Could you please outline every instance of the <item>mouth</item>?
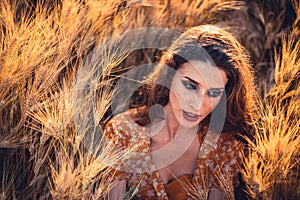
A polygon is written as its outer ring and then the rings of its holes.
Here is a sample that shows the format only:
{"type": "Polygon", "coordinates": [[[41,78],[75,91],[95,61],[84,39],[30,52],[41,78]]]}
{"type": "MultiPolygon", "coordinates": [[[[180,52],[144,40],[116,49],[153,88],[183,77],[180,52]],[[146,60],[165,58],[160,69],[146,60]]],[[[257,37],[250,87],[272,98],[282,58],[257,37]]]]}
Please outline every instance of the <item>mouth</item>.
{"type": "Polygon", "coordinates": [[[189,112],[183,111],[182,110],[183,116],[187,121],[191,121],[192,122],[197,121],[200,117],[200,115],[194,114],[189,112]]]}

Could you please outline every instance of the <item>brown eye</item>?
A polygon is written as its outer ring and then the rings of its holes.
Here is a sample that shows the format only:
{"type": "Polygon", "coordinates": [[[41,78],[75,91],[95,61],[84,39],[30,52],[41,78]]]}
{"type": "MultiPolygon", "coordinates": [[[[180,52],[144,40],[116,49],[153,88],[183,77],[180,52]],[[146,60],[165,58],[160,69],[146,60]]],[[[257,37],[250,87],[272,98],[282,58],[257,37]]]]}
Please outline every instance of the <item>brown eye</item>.
{"type": "Polygon", "coordinates": [[[207,95],[210,97],[219,97],[222,93],[220,90],[216,89],[211,89],[207,91],[207,95]]]}

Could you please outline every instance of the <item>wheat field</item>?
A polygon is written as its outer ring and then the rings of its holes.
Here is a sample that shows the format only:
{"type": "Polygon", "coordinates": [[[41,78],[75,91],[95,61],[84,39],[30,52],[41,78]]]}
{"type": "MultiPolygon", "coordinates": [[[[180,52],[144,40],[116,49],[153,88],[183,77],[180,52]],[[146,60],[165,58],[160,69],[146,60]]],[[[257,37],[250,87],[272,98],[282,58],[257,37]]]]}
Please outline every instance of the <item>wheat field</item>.
{"type": "MultiPolygon", "coordinates": [[[[300,114],[299,82],[300,74],[300,0],[246,0],[240,1],[226,0],[66,0],[36,1],[24,0],[2,0],[0,4],[0,133],[0,199],[104,199],[113,180],[107,174],[107,168],[125,158],[131,152],[118,152],[103,141],[101,135],[103,127],[112,114],[110,108],[114,95],[114,86],[123,73],[127,70],[146,63],[155,62],[161,52],[152,48],[133,50],[125,46],[117,46],[125,31],[146,27],[156,27],[184,31],[193,26],[204,24],[216,24],[230,27],[250,54],[259,95],[258,101],[259,113],[258,119],[252,122],[254,129],[254,138],[245,138],[249,143],[241,173],[241,182],[240,191],[235,194],[236,199],[300,199],[300,114]]],[[[150,43],[152,38],[146,38],[141,41],[135,41],[141,46],[150,43]]],[[[196,188],[192,188],[195,194],[202,194],[196,188]]],[[[159,42],[162,46],[168,44],[163,39],[159,42]]],[[[195,198],[206,199],[202,196],[195,195],[195,198]]],[[[230,199],[234,198],[234,194],[230,193],[230,199]]]]}

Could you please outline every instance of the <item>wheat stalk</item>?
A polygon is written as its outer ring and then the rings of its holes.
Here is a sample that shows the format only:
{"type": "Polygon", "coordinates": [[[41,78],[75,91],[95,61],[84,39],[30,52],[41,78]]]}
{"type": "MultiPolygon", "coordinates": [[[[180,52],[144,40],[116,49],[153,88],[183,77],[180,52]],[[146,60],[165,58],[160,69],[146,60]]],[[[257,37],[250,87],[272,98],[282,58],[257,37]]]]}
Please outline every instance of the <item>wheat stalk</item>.
{"type": "Polygon", "coordinates": [[[275,54],[276,66],[275,75],[275,84],[268,94],[264,102],[265,107],[261,114],[261,121],[255,125],[255,141],[248,140],[250,147],[250,151],[248,156],[245,160],[245,170],[242,172],[246,181],[250,195],[255,198],[270,199],[276,199],[283,195],[287,198],[291,195],[295,195],[295,199],[299,193],[299,188],[295,187],[299,182],[297,170],[299,166],[299,146],[300,142],[299,131],[300,126],[299,117],[300,102],[299,95],[299,71],[300,67],[299,56],[300,44],[298,40],[295,40],[295,35],[291,35],[287,37],[283,37],[282,48],[280,52],[275,54]]]}

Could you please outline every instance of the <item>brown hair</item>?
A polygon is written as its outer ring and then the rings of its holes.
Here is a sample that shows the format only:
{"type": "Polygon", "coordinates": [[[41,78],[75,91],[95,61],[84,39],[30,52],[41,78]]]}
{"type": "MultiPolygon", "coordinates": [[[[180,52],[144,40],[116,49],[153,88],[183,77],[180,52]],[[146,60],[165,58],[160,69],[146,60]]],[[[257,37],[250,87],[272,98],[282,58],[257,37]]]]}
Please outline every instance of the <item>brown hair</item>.
{"type": "MultiPolygon", "coordinates": [[[[163,106],[167,104],[169,100],[169,90],[174,74],[179,67],[190,60],[198,60],[211,63],[227,73],[228,81],[225,87],[226,95],[221,96],[226,99],[227,108],[225,115],[225,123],[223,131],[248,135],[250,130],[249,121],[254,115],[254,104],[257,97],[254,85],[253,75],[250,69],[250,64],[249,59],[245,50],[233,35],[223,28],[211,25],[201,25],[203,26],[194,27],[188,30],[184,33],[175,41],[167,52],[162,56],[158,65],[146,81],[147,85],[143,89],[146,96],[144,103],[148,108],[158,103],[163,106]]],[[[147,108],[136,117],[136,122],[142,125],[147,125],[151,123],[147,108]]],[[[208,115],[200,124],[208,126],[211,115],[208,115]]],[[[130,107],[138,107],[142,105],[133,100],[130,107]]]]}

